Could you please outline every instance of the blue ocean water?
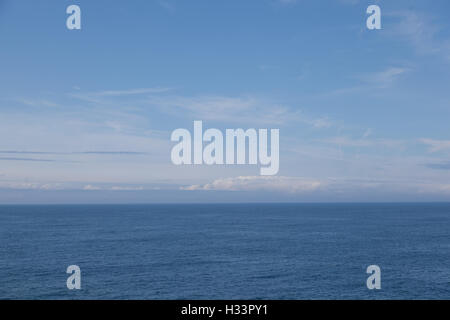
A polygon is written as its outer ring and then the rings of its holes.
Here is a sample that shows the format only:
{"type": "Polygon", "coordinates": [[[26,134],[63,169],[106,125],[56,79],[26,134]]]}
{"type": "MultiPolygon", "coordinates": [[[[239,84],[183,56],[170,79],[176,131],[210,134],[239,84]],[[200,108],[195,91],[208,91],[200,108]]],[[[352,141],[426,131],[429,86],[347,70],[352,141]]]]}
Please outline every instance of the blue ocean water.
{"type": "Polygon", "coordinates": [[[450,299],[450,204],[212,204],[208,205],[114,205],[60,206],[0,206],[0,299],[450,299]],[[82,274],[82,291],[68,290],[66,286],[66,267],[74,264],[80,266],[82,274]],[[373,264],[380,266],[382,290],[368,290],[366,286],[366,267],[373,264]]]}

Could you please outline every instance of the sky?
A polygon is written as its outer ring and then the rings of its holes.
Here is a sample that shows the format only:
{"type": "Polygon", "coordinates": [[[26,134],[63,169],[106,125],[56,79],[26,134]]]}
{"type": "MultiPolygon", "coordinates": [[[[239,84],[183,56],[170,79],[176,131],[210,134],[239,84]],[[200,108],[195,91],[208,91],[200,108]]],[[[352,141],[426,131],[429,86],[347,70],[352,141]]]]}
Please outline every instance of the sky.
{"type": "Polygon", "coordinates": [[[0,0],[0,204],[66,203],[295,202],[369,202],[450,201],[450,2],[446,0],[424,1],[331,0],[327,1],[291,0],[149,0],[117,1],[95,0],[0,0]],[[276,176],[261,176],[255,165],[214,166],[174,166],[169,155],[175,143],[170,140],[171,133],[178,128],[193,130],[193,120],[202,120],[204,128],[233,129],[263,128],[280,130],[280,170],[276,176]],[[73,3],[81,7],[82,30],[68,30],[66,8],[73,3]],[[381,8],[381,30],[370,30],[366,28],[367,7],[374,4],[381,8]]]}

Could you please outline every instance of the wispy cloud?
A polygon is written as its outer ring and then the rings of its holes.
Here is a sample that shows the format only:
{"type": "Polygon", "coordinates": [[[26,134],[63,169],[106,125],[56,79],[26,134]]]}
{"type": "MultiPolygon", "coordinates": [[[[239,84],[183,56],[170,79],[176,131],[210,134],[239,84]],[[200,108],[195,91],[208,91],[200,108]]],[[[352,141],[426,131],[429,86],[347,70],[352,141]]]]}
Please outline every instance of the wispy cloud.
{"type": "Polygon", "coordinates": [[[2,189],[23,190],[42,190],[46,191],[53,190],[62,190],[63,188],[61,184],[57,183],[48,183],[26,182],[18,182],[0,181],[0,188],[2,189]]]}
{"type": "Polygon", "coordinates": [[[433,152],[432,153],[446,150],[450,150],[450,140],[438,140],[422,138],[419,141],[429,146],[429,152],[433,152]]]}
{"type": "Polygon", "coordinates": [[[61,106],[59,103],[44,99],[16,99],[16,101],[28,106],[35,107],[43,107],[56,108],[61,106]]]}
{"type": "Polygon", "coordinates": [[[121,186],[114,186],[110,188],[110,190],[115,191],[140,191],[145,190],[144,187],[139,186],[139,187],[121,186]]]}
{"type": "Polygon", "coordinates": [[[140,89],[96,92],[86,93],[72,93],[71,97],[85,101],[92,105],[95,109],[90,109],[91,113],[95,111],[100,113],[103,117],[108,116],[116,120],[106,120],[105,125],[119,132],[126,129],[125,119],[129,119],[129,122],[145,122],[149,111],[157,115],[170,115],[174,117],[186,119],[201,119],[205,121],[213,121],[225,123],[235,123],[253,125],[288,125],[294,123],[300,123],[317,128],[326,128],[332,125],[331,121],[328,117],[307,115],[299,106],[293,106],[266,98],[252,95],[237,95],[233,96],[215,95],[199,95],[195,96],[168,94],[169,88],[152,88],[150,89],[140,89]],[[125,102],[114,99],[119,96],[124,96],[125,102]],[[141,93],[147,93],[143,97],[141,93]]]}
{"type": "Polygon", "coordinates": [[[361,1],[359,0],[339,0],[339,2],[343,4],[354,5],[358,4],[361,1]]]}
{"type": "MultiPolygon", "coordinates": [[[[316,128],[327,128],[332,126],[332,121],[326,116],[308,114],[302,106],[288,104],[264,96],[252,95],[208,95],[204,94],[194,95],[186,95],[174,94],[173,89],[165,87],[155,87],[153,88],[83,92],[78,91],[67,94],[71,100],[69,105],[74,104],[74,108],[66,108],[59,114],[64,115],[70,113],[73,123],[87,124],[91,126],[106,127],[118,132],[136,132],[138,128],[149,124],[149,112],[154,117],[171,115],[178,118],[189,119],[201,119],[205,121],[213,121],[225,123],[236,123],[250,125],[275,125],[279,126],[299,123],[316,128]],[[87,113],[91,114],[89,118],[84,118],[87,113]]],[[[34,101],[32,98],[26,101],[34,101]]]]}
{"type": "Polygon", "coordinates": [[[294,4],[298,2],[298,0],[276,0],[280,3],[284,5],[290,5],[294,4]]]}
{"type": "Polygon", "coordinates": [[[304,113],[301,109],[292,107],[282,104],[251,96],[239,96],[235,97],[202,95],[194,97],[172,96],[159,97],[155,96],[147,101],[150,105],[157,107],[163,112],[171,114],[175,116],[189,117],[193,119],[198,119],[229,123],[273,125],[288,125],[292,123],[303,123],[318,128],[322,128],[331,126],[331,121],[326,117],[312,117],[304,113]]]}
{"type": "Polygon", "coordinates": [[[143,97],[150,95],[156,95],[165,93],[170,92],[173,88],[163,87],[153,87],[149,88],[136,88],[120,90],[110,90],[96,91],[86,92],[78,90],[67,94],[68,97],[76,99],[83,102],[87,102],[95,106],[96,108],[108,106],[109,107],[114,106],[119,107],[123,107],[123,101],[119,100],[122,99],[126,100],[129,102],[136,101],[130,99],[140,99],[143,97]]]}
{"type": "Polygon", "coordinates": [[[359,76],[359,79],[368,84],[378,86],[376,87],[384,88],[389,86],[395,82],[399,77],[409,71],[409,69],[401,67],[390,67],[386,69],[378,72],[376,72],[367,74],[359,76]]]}
{"type": "Polygon", "coordinates": [[[156,190],[160,190],[160,187],[152,186],[143,187],[143,186],[124,185],[120,185],[90,184],[83,185],[79,183],[67,182],[40,182],[18,181],[10,181],[0,180],[0,189],[32,190],[41,190],[52,191],[59,190],[68,190],[75,191],[73,190],[86,191],[133,191],[156,190]]]}
{"type": "Polygon", "coordinates": [[[283,123],[291,118],[296,113],[290,110],[285,106],[268,104],[254,97],[236,97],[214,96],[206,96],[188,97],[175,96],[171,97],[155,97],[148,102],[155,105],[165,112],[184,116],[188,115],[194,118],[213,121],[234,122],[247,122],[249,121],[263,123],[273,123],[278,124],[283,123]]]}
{"type": "Polygon", "coordinates": [[[147,152],[142,152],[124,151],[88,151],[84,152],[76,152],[71,154],[86,154],[105,155],[145,155],[149,153],[147,152]]]}
{"type": "Polygon", "coordinates": [[[416,49],[423,53],[434,53],[438,51],[434,40],[435,36],[439,29],[435,24],[431,23],[430,19],[431,18],[417,12],[409,11],[404,11],[400,12],[387,13],[396,20],[396,21],[392,27],[388,29],[391,35],[395,36],[398,38],[409,41],[416,49]]]}
{"type": "Polygon", "coordinates": [[[407,74],[413,70],[410,68],[398,66],[391,66],[378,71],[355,74],[349,77],[350,78],[358,81],[358,83],[350,86],[336,89],[320,94],[323,96],[331,96],[352,95],[371,90],[376,90],[389,88],[393,86],[399,79],[407,74]]]}
{"type": "Polygon", "coordinates": [[[373,132],[374,131],[370,128],[366,129],[366,130],[363,135],[363,138],[368,138],[373,132]]]}
{"type": "Polygon", "coordinates": [[[126,151],[92,151],[70,152],[57,152],[35,151],[24,151],[4,150],[0,150],[0,154],[18,154],[45,155],[84,155],[82,154],[88,155],[92,154],[93,155],[144,155],[148,154],[148,152],[126,151]]]}
{"type": "Polygon", "coordinates": [[[35,151],[23,151],[5,150],[0,150],[0,154],[30,154],[47,155],[51,155],[62,154],[60,153],[53,152],[35,151]]]}
{"type": "Polygon", "coordinates": [[[173,12],[175,9],[175,5],[167,0],[158,0],[158,3],[161,7],[170,12],[173,12]]]}
{"type": "Polygon", "coordinates": [[[124,90],[115,90],[103,91],[92,93],[91,94],[91,95],[102,96],[118,96],[137,95],[148,94],[161,93],[166,92],[171,90],[171,88],[157,87],[153,88],[143,88],[124,90]]]}
{"type": "MultiPolygon", "coordinates": [[[[89,184],[90,185],[85,185],[82,189],[82,190],[87,191],[138,191],[149,190],[147,189],[141,186],[110,186],[106,187],[102,186],[98,186],[89,184]]],[[[150,190],[158,190],[160,189],[152,187],[150,190]]]]}
{"type": "Polygon", "coordinates": [[[57,160],[47,159],[27,158],[19,157],[18,157],[0,157],[0,161],[21,161],[38,162],[54,162],[57,160]]]}
{"type": "Polygon", "coordinates": [[[415,49],[418,54],[433,54],[442,56],[447,60],[450,56],[450,39],[441,37],[441,32],[444,27],[438,24],[435,18],[422,12],[405,10],[388,13],[385,15],[392,18],[396,21],[386,30],[387,34],[399,40],[403,40],[409,42],[415,49]]]}
{"type": "Polygon", "coordinates": [[[450,160],[449,162],[437,163],[431,163],[425,164],[425,166],[432,169],[441,170],[450,170],[450,160]]]}
{"type": "Polygon", "coordinates": [[[333,138],[322,139],[321,141],[326,143],[340,146],[345,147],[371,147],[378,146],[392,148],[396,148],[404,145],[406,142],[401,140],[387,139],[370,139],[364,138],[360,139],[356,139],[344,136],[331,137],[333,138]]]}

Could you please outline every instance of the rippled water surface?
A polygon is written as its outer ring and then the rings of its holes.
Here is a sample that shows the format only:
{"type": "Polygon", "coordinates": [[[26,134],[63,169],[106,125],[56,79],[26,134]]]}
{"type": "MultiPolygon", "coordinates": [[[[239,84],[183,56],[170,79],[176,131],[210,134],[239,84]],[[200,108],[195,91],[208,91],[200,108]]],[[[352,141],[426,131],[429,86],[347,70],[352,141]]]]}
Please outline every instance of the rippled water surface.
{"type": "Polygon", "coordinates": [[[450,299],[450,204],[247,204],[225,205],[208,205],[43,206],[0,206],[0,299],[257,299],[420,299],[425,298],[450,299]],[[366,289],[366,267],[373,264],[381,266],[382,288],[379,292],[366,289]],[[66,286],[66,268],[70,265],[79,265],[82,273],[82,291],[69,291],[66,286]]]}

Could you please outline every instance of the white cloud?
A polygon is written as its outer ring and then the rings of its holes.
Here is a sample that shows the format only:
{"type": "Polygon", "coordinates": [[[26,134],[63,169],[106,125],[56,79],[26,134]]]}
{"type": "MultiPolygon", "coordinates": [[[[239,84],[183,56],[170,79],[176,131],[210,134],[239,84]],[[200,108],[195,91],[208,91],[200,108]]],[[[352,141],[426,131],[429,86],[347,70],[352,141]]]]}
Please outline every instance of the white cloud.
{"type": "Polygon", "coordinates": [[[450,140],[436,140],[423,138],[419,140],[419,141],[429,146],[429,152],[437,152],[445,150],[450,149],[450,140]]]}
{"type": "Polygon", "coordinates": [[[347,193],[350,194],[357,192],[385,192],[419,194],[450,195],[450,184],[443,182],[419,181],[415,180],[377,179],[349,179],[341,178],[315,179],[295,177],[275,176],[266,177],[262,176],[241,176],[234,178],[228,178],[218,179],[210,183],[202,185],[193,185],[181,188],[181,190],[192,191],[253,191],[276,192],[295,195],[305,194],[305,193],[342,195],[347,193]]]}
{"type": "Polygon", "coordinates": [[[218,179],[210,183],[203,185],[192,185],[187,187],[183,187],[180,189],[189,191],[202,190],[229,191],[272,191],[293,193],[310,192],[318,189],[324,184],[321,181],[296,177],[270,176],[242,176],[234,178],[228,178],[218,179]]]}
{"type": "Polygon", "coordinates": [[[91,185],[87,185],[83,187],[83,190],[87,191],[91,191],[102,190],[102,188],[95,186],[91,185]]]}
{"type": "Polygon", "coordinates": [[[62,190],[63,188],[62,184],[58,183],[48,183],[26,182],[17,182],[4,181],[0,182],[0,188],[6,189],[21,190],[62,190]]]}

